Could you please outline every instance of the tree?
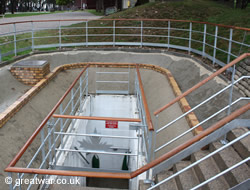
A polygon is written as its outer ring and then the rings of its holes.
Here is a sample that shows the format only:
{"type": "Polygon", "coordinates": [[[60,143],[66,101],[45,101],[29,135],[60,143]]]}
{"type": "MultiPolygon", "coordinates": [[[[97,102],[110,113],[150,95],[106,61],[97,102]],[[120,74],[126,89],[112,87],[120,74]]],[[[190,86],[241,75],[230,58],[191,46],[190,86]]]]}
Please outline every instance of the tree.
{"type": "Polygon", "coordinates": [[[56,0],[56,4],[61,5],[68,5],[74,2],[72,1],[74,0],[56,0]]]}
{"type": "Polygon", "coordinates": [[[1,15],[5,14],[6,10],[6,0],[1,0],[0,3],[0,13],[1,15]]]}

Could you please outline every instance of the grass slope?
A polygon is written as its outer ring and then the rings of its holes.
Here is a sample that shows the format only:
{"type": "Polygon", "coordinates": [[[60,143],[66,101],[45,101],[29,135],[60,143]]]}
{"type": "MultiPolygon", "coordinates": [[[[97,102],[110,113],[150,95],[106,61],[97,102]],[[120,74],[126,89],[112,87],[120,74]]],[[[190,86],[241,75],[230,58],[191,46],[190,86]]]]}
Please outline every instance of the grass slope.
{"type": "MultiPolygon", "coordinates": [[[[188,20],[202,21],[206,22],[250,28],[250,6],[245,10],[233,9],[225,5],[213,0],[185,0],[181,1],[177,1],[149,3],[144,5],[125,10],[103,18],[106,19],[117,19],[121,18],[132,19],[148,18],[155,19],[165,19],[188,20]]],[[[103,28],[88,28],[88,34],[93,34],[86,39],[86,23],[80,23],[64,27],[61,32],[62,36],[61,41],[63,43],[68,43],[91,42],[113,42],[113,21],[108,21],[98,20],[96,21],[90,21],[88,25],[90,27],[105,27],[103,28]],[[104,36],[95,36],[95,34],[100,34],[104,36]],[[108,34],[108,36],[103,35],[108,34]]],[[[168,22],[156,21],[148,21],[143,23],[143,27],[149,27],[143,29],[143,34],[148,36],[143,36],[143,42],[168,43],[166,36],[168,33],[168,22]],[[158,30],[149,28],[152,27],[161,27],[166,29],[158,30]],[[157,37],[160,35],[165,36],[166,37],[157,37]]],[[[141,21],[128,21],[116,21],[116,34],[126,34],[124,35],[115,37],[116,42],[140,42],[140,32],[141,21]],[[125,26],[128,28],[119,29],[125,26]],[[131,28],[135,26],[138,28],[131,28]]],[[[171,22],[171,28],[183,28],[187,31],[172,30],[170,35],[174,37],[169,41],[173,45],[189,47],[189,41],[177,38],[180,37],[189,38],[189,23],[177,22],[171,22]]],[[[58,36],[60,32],[56,29],[52,30],[45,30],[36,32],[34,37],[38,37],[34,41],[35,45],[54,44],[58,44],[59,40],[58,36]],[[39,38],[46,36],[55,36],[48,38],[39,38]]],[[[196,31],[200,31],[200,33],[192,33],[192,40],[191,48],[192,48],[202,51],[203,47],[202,43],[203,39],[203,24],[193,24],[192,29],[196,31]]],[[[217,38],[217,48],[222,49],[216,51],[216,58],[224,62],[227,62],[227,53],[229,46],[228,40],[217,38]]],[[[206,36],[206,43],[205,52],[212,56],[214,52],[213,48],[215,39],[213,35],[215,32],[215,27],[212,25],[207,25],[207,33],[212,34],[206,36]]],[[[238,30],[233,30],[233,40],[241,42],[244,40],[245,44],[250,44],[250,35],[244,31],[238,30]]],[[[31,33],[17,35],[18,40],[25,39],[17,43],[17,48],[21,48],[31,46],[31,33]]],[[[0,47],[3,54],[14,49],[14,44],[5,42],[13,41],[13,36],[8,36],[0,38],[0,43],[5,43],[7,44],[0,47]]],[[[232,43],[232,52],[234,55],[238,55],[244,52],[250,52],[249,48],[243,47],[236,43],[232,43]]],[[[229,29],[220,27],[219,30],[218,35],[228,39],[229,35],[229,29]]],[[[7,56],[3,60],[10,60],[14,55],[7,56]]],[[[232,56],[231,60],[235,58],[232,56]]]]}
{"type": "Polygon", "coordinates": [[[250,28],[250,5],[244,10],[238,9],[234,9],[226,5],[213,0],[184,0],[182,1],[176,1],[150,3],[140,6],[121,12],[111,15],[105,18],[138,18],[161,19],[166,19],[187,20],[191,20],[209,22],[218,24],[222,24],[243,27],[250,28]]]}

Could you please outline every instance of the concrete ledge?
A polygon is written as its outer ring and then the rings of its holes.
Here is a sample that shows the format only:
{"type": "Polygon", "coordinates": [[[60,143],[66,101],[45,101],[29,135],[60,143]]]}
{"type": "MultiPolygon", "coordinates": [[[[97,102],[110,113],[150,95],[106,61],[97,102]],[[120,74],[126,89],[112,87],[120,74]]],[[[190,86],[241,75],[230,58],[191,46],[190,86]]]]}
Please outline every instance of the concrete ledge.
{"type": "MultiPolygon", "coordinates": [[[[86,66],[88,64],[90,64],[90,67],[96,67],[96,66],[100,67],[117,68],[117,67],[122,68],[135,67],[134,64],[128,63],[76,63],[72,64],[67,64],[57,67],[51,72],[43,79],[34,86],[27,92],[10,106],[3,112],[0,115],[0,128],[9,120],[35,95],[44,87],[60,72],[64,70],[74,69],[78,68],[82,68],[86,66]]],[[[169,82],[176,96],[178,96],[182,93],[177,83],[169,70],[166,69],[155,65],[143,64],[139,64],[140,69],[141,68],[153,70],[162,74],[165,75],[169,82]]],[[[199,122],[196,116],[192,111],[191,113],[190,113],[186,116],[186,120],[187,120],[190,127],[192,127],[198,124],[199,122]]],[[[179,102],[180,105],[183,112],[188,112],[191,108],[188,103],[186,99],[186,98],[182,98],[179,102]]],[[[193,131],[194,136],[200,133],[204,129],[200,126],[193,131]]]]}

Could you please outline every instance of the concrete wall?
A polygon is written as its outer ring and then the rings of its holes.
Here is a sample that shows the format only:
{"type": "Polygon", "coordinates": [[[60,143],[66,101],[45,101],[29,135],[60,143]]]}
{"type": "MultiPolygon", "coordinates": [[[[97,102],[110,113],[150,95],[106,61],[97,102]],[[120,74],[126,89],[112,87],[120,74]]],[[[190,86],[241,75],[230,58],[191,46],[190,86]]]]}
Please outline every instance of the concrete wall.
{"type": "MultiPolygon", "coordinates": [[[[235,80],[236,80],[242,76],[250,76],[250,58],[248,58],[244,60],[238,64],[236,66],[235,80]]],[[[248,79],[244,79],[242,80],[238,83],[236,85],[240,93],[247,97],[250,97],[250,80],[248,79]]]]}

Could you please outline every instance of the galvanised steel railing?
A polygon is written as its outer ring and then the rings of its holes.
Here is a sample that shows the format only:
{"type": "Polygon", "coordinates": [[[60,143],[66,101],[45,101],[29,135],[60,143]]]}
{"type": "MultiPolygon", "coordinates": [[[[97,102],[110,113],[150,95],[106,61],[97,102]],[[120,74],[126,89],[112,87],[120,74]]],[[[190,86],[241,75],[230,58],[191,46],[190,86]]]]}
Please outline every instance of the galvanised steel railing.
{"type": "Polygon", "coordinates": [[[199,55],[210,60],[214,64],[216,63],[222,67],[241,54],[249,51],[250,45],[250,41],[249,37],[250,29],[203,22],[182,20],[162,19],[115,19],[87,20],[76,20],[52,20],[30,21],[7,23],[0,24],[0,27],[10,27],[9,32],[0,32],[0,61],[4,61],[11,56],[16,56],[19,54],[26,54],[37,49],[48,49],[68,47],[110,46],[116,46],[161,47],[169,49],[177,49],[182,50],[199,55]],[[39,23],[53,23],[55,27],[39,27],[39,23]],[[75,24],[68,26],[70,22],[79,22],[79,24],[75,24]]]}
{"type": "MultiPolygon", "coordinates": [[[[138,100],[137,104],[140,118],[120,118],[108,117],[80,116],[81,110],[91,96],[89,93],[88,75],[88,67],[92,64],[86,64],[85,67],[62,97],[42,123],[30,138],[14,159],[9,166],[21,171],[16,174],[15,176],[13,172],[9,172],[9,177],[13,180],[9,185],[10,189],[19,189],[21,188],[30,189],[38,184],[32,182],[26,185],[21,183],[24,179],[32,181],[36,181],[38,177],[45,180],[50,178],[49,172],[53,170],[54,174],[60,172],[65,176],[76,176],[71,173],[80,172],[84,176],[92,176],[92,173],[108,174],[112,176],[116,174],[118,179],[122,175],[128,175],[130,170],[126,171],[109,169],[82,168],[63,165],[62,159],[65,155],[66,152],[79,153],[87,153],[113,155],[137,157],[137,164],[132,164],[134,165],[133,169],[139,169],[138,159],[139,161],[139,155],[146,155],[147,162],[150,162],[150,156],[151,149],[147,145],[152,145],[148,141],[147,136],[149,131],[147,122],[150,120],[147,118],[148,114],[147,102],[145,103],[145,97],[139,72],[135,80],[136,86],[135,90],[138,100]],[[91,137],[108,138],[132,141],[136,142],[138,145],[133,152],[118,153],[104,150],[78,149],[72,149],[68,142],[74,137],[91,137]],[[129,122],[132,130],[136,130],[136,136],[112,135],[104,135],[89,133],[76,133],[75,123],[81,120],[86,123],[89,120],[93,120],[129,122]],[[40,143],[38,142],[38,146],[27,165],[23,168],[19,168],[15,166],[19,159],[22,158],[31,143],[38,141],[40,135],[40,143]],[[38,173],[29,176],[29,172],[26,170],[37,168],[38,173]],[[42,176],[44,170],[47,176],[42,176]]],[[[128,68],[132,66],[136,69],[136,64],[129,64],[128,68]]],[[[91,104],[87,111],[91,116],[91,104]]],[[[93,63],[92,66],[98,67],[97,63],[93,63]]],[[[80,127],[84,127],[83,122],[80,127]]],[[[105,63],[99,65],[101,66],[105,65],[105,63]]]]}

